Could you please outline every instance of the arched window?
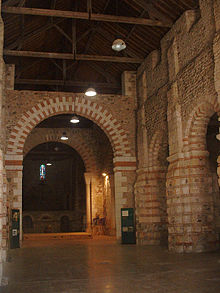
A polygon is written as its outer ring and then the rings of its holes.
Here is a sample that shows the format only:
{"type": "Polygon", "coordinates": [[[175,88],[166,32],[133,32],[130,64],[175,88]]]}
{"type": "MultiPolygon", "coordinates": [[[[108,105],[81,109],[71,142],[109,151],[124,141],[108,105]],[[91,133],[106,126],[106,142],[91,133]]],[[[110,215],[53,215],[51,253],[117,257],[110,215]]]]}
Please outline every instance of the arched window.
{"type": "Polygon", "coordinates": [[[40,179],[41,181],[45,180],[46,174],[46,167],[43,163],[40,167],[40,179]]]}
{"type": "Polygon", "coordinates": [[[27,215],[23,217],[23,224],[22,222],[23,226],[23,229],[24,233],[28,233],[33,232],[33,222],[31,217],[27,215]]]}

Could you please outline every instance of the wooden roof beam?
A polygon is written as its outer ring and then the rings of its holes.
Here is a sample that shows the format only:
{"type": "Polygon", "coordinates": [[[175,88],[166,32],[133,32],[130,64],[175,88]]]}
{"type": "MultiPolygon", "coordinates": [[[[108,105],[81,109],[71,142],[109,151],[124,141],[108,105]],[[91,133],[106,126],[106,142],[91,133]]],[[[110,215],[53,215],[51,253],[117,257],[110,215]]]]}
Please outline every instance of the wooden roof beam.
{"type": "Polygon", "coordinates": [[[161,12],[154,7],[153,3],[155,3],[155,1],[149,0],[148,1],[144,0],[133,0],[133,2],[134,2],[144,9],[146,11],[147,11],[150,17],[156,18],[161,21],[166,21],[164,22],[172,24],[172,19],[167,15],[161,12]]]}
{"type": "Polygon", "coordinates": [[[134,63],[139,64],[143,62],[143,59],[139,58],[122,57],[114,56],[106,56],[92,55],[80,54],[76,54],[74,60],[74,54],[68,53],[62,53],[46,52],[42,52],[26,51],[10,50],[4,49],[4,55],[7,56],[27,57],[38,58],[43,58],[64,59],[71,60],[92,61],[110,62],[129,63],[134,63]]]}
{"type": "Polygon", "coordinates": [[[80,19],[98,21],[118,23],[134,24],[150,26],[170,27],[173,25],[172,24],[156,20],[148,19],[144,18],[130,17],[110,15],[100,14],[89,14],[86,12],[81,12],[67,11],[47,9],[30,8],[22,7],[3,7],[2,10],[3,13],[33,15],[51,17],[56,17],[76,19],[80,19]]]}
{"type": "Polygon", "coordinates": [[[9,0],[5,1],[3,4],[2,2],[2,7],[8,6],[12,5],[10,6],[17,5],[19,2],[19,0],[9,0]]]}
{"type": "MultiPolygon", "coordinates": [[[[56,22],[52,23],[47,23],[49,24],[44,25],[37,29],[31,32],[26,35],[25,34],[22,41],[24,42],[28,40],[29,40],[37,35],[46,31],[50,29],[56,25],[57,25],[65,20],[63,19],[61,19],[56,22]]],[[[7,46],[7,49],[12,49],[12,50],[16,48],[19,44],[19,39],[17,40],[16,41],[12,43],[7,46]]]]}
{"type": "Polygon", "coordinates": [[[121,87],[119,83],[108,83],[90,82],[86,82],[67,80],[55,80],[31,79],[22,79],[19,78],[15,79],[15,84],[20,84],[39,85],[51,85],[66,86],[85,87],[85,88],[90,86],[91,84],[96,88],[109,88],[120,89],[121,87]]]}

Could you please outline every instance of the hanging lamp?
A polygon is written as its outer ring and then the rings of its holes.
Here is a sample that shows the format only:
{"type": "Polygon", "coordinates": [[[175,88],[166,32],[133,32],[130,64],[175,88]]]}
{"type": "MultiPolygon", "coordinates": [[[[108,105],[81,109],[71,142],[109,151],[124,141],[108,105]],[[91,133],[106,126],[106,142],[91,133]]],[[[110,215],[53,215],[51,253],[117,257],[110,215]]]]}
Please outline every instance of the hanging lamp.
{"type": "Polygon", "coordinates": [[[67,137],[66,132],[63,132],[63,133],[60,139],[66,141],[64,140],[68,140],[68,135],[67,137]]]}
{"type": "Polygon", "coordinates": [[[73,116],[70,121],[70,122],[75,124],[80,122],[79,118],[77,116],[73,116]]]}
{"type": "Polygon", "coordinates": [[[95,89],[93,88],[88,88],[85,93],[86,96],[91,96],[89,97],[96,96],[96,94],[97,94],[95,89]]]}
{"type": "Polygon", "coordinates": [[[112,49],[115,51],[119,52],[125,49],[126,48],[126,44],[125,43],[122,39],[118,38],[114,40],[112,45],[112,49]]]}

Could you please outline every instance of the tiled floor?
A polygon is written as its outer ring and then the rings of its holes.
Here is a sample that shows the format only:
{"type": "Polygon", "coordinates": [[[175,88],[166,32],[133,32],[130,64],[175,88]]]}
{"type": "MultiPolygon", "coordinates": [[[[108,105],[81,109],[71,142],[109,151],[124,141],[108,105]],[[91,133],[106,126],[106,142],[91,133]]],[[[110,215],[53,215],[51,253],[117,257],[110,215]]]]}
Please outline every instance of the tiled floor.
{"type": "Polygon", "coordinates": [[[25,243],[24,248],[11,251],[9,261],[6,265],[5,275],[9,278],[9,286],[0,288],[0,292],[5,293],[65,293],[80,292],[103,293],[136,293],[140,292],[149,293],[220,293],[220,252],[196,254],[184,254],[184,255],[169,253],[165,248],[130,245],[121,245],[112,240],[101,239],[95,239],[91,240],[57,240],[34,242],[29,241],[25,243]]]}

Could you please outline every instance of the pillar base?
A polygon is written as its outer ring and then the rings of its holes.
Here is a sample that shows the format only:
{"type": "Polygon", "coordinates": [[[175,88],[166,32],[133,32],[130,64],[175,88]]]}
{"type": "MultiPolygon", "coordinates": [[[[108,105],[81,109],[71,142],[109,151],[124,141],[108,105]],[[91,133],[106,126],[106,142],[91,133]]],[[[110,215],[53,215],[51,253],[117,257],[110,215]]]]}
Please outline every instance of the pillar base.
{"type": "Polygon", "coordinates": [[[169,235],[169,251],[180,253],[201,252],[205,252],[216,251],[219,247],[219,243],[218,234],[213,232],[209,232],[211,233],[200,233],[176,235],[169,235]]]}

